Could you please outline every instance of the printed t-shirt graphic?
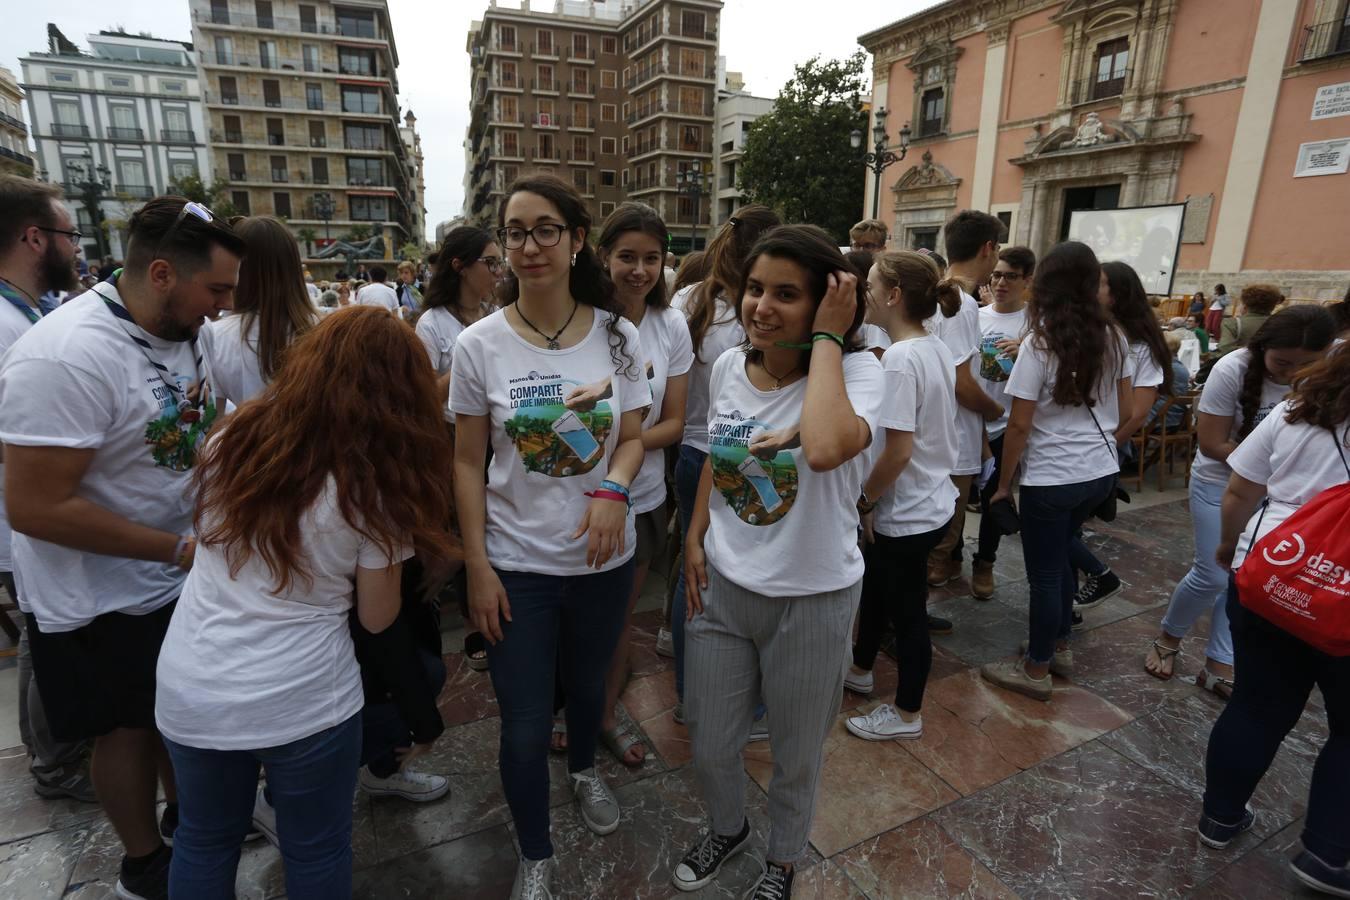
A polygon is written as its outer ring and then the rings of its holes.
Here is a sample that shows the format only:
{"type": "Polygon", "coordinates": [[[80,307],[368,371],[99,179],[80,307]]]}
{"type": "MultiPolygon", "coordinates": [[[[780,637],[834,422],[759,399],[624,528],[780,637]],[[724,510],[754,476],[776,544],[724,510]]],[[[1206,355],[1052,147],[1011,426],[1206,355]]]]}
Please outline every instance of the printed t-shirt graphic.
{"type": "MultiPolygon", "coordinates": [[[[512,379],[508,394],[514,414],[505,424],[506,433],[515,446],[526,470],[559,478],[588,473],[603,459],[606,440],[615,423],[612,407],[607,399],[602,399],[589,409],[582,411],[568,408],[563,402],[578,388],[586,386],[558,375],[531,371],[525,376],[512,379]]],[[[608,399],[612,391],[607,384],[599,393],[608,399]]]]}
{"type": "MultiPolygon", "coordinates": [[[[771,454],[755,454],[748,447],[754,439],[777,430],[772,424],[744,418],[740,412],[734,411],[716,414],[709,428],[713,482],[737,517],[750,525],[768,525],[779,521],[789,513],[797,496],[798,472],[794,458],[788,449],[779,449],[771,454]]],[[[799,446],[795,438],[792,443],[799,446]]]]}
{"type": "Polygon", "coordinates": [[[987,334],[982,339],[980,350],[980,376],[990,382],[1006,382],[1012,370],[1014,358],[997,346],[1000,341],[1016,339],[1013,335],[999,334],[987,334]]]}

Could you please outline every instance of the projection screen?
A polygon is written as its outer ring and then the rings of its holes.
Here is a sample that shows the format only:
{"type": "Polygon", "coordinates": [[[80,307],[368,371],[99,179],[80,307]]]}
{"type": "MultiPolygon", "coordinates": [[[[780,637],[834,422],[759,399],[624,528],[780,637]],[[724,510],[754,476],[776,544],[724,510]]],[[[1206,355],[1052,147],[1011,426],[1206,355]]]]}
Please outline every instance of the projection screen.
{"type": "Polygon", "coordinates": [[[1185,203],[1109,210],[1075,210],[1071,212],[1069,239],[1083,242],[1091,246],[1101,261],[1122,261],[1134,267],[1148,293],[1166,296],[1170,294],[1178,257],[1185,203]]]}

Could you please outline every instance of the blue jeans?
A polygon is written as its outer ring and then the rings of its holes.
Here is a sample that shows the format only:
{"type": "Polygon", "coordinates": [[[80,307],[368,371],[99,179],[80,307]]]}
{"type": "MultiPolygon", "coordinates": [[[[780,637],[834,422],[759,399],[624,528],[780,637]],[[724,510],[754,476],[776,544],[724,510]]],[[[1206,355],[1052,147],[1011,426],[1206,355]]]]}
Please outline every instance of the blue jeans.
{"type": "Polygon", "coordinates": [[[1070,560],[1070,546],[1076,532],[1112,489],[1115,476],[1107,475],[1095,480],[1073,484],[1046,486],[1021,486],[1020,508],[1022,546],[1030,593],[1030,618],[1028,658],[1035,663],[1047,663],[1052,659],[1056,640],[1067,639],[1071,633],[1075,578],[1070,560]]]}
{"type": "MultiPolygon", "coordinates": [[[[375,776],[383,778],[393,775],[400,767],[395,750],[408,747],[412,744],[409,728],[400,715],[397,707],[393,702],[375,703],[368,702],[363,711],[363,734],[361,760],[375,776]]],[[[446,669],[443,659],[419,648],[417,652],[425,670],[427,682],[438,695],[446,680],[446,669]]]]}
{"type": "Polygon", "coordinates": [[[1068,546],[1070,562],[1075,575],[1074,580],[1077,584],[1077,573],[1083,573],[1090,576],[1098,576],[1104,574],[1108,568],[1105,563],[1101,562],[1087,547],[1082,539],[1081,529],[1077,529],[1071,539],[1068,546]]]}
{"type": "Polygon", "coordinates": [[[1194,535],[1194,555],[1192,567],[1175,588],[1162,623],[1162,630],[1173,638],[1181,639],[1204,613],[1212,610],[1209,641],[1206,651],[1207,658],[1219,663],[1233,665],[1234,649],[1226,608],[1228,571],[1217,563],[1215,556],[1221,532],[1221,503],[1227,484],[1208,482],[1192,477],[1189,488],[1189,503],[1194,535]]]}
{"type": "MultiPolygon", "coordinates": [[[[681,444],[675,471],[675,484],[680,523],[680,549],[682,553],[695,506],[698,484],[708,454],[691,446],[681,444]]],[[[684,566],[680,565],[677,574],[670,614],[675,664],[677,697],[682,701],[684,694],[684,651],[686,614],[684,566]]]]}
{"type": "Polygon", "coordinates": [[[548,858],[554,854],[549,833],[549,778],[547,758],[553,712],[555,672],[561,671],[566,695],[569,773],[593,768],[597,738],[603,713],[606,675],[624,623],[634,572],[632,560],[610,571],[571,577],[496,570],[510,603],[512,622],[502,621],[503,640],[487,648],[490,672],[501,713],[499,764],[504,790],[524,857],[533,861],[548,858]]]}
{"type": "Polygon", "coordinates": [[[279,842],[284,864],[287,897],[297,900],[319,900],[352,896],[352,807],[361,747],[361,713],[356,714],[342,723],[291,743],[266,749],[227,751],[193,748],[163,739],[173,763],[179,799],[179,824],[176,831],[170,877],[170,896],[203,900],[232,900],[243,838],[250,830],[260,766],[265,768],[277,820],[279,842]]]}

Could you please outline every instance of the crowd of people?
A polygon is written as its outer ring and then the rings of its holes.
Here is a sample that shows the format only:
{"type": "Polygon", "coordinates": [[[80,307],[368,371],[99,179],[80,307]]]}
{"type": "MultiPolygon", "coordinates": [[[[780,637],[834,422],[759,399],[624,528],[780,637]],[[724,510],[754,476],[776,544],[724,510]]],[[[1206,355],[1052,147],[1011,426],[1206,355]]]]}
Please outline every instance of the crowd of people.
{"type": "MultiPolygon", "coordinates": [[[[119,898],[232,898],[242,843],[263,837],[279,847],[293,900],[351,896],[353,791],[426,803],[446,797],[449,779],[415,767],[445,730],[435,701],[444,683],[439,602],[449,585],[470,626],[464,658],[489,674],[500,710],[500,776],[520,853],[512,900],[555,897],[548,753],[565,753],[569,787],[587,829],[604,836],[622,827],[622,806],[595,764],[602,748],[626,766],[642,766],[647,748],[619,719],[634,605],[674,523],[683,557],[669,592],[667,646],[708,825],[671,868],[674,888],[698,891],[751,844],[742,751],[748,740],[767,739],[773,753],[767,844],[751,900],[785,900],[808,847],[827,739],[844,689],[871,694],[878,652],[892,631],[900,679],[894,695],[846,724],[859,740],[920,740],[934,634],[955,628],[927,612],[928,590],[962,577],[966,509],[980,513],[970,595],[991,600],[1001,539],[1018,531],[1027,574],[1028,624],[1019,652],[980,670],[990,685],[1052,703],[1056,676],[1073,677],[1073,626],[1124,586],[1082,541],[1088,520],[1115,518],[1123,451],[1141,430],[1175,428],[1170,398],[1194,397],[1199,448],[1189,484],[1196,553],[1140,666],[1155,678],[1175,678],[1183,637],[1208,612],[1211,636],[1196,682],[1228,700],[1210,739],[1198,837],[1221,849],[1255,822],[1248,800],[1318,684],[1330,728],[1316,766],[1295,874],[1315,889],[1350,897],[1350,658],[1260,613],[1260,589],[1234,579],[1252,548],[1350,480],[1350,354],[1342,350],[1346,309],[1283,301],[1275,288],[1247,286],[1226,348],[1193,375],[1177,358],[1183,329],[1165,330],[1133,269],[1067,241],[1043,254],[1001,243],[1002,223],[984,212],[961,210],[943,226],[944,252],[893,250],[883,222],[859,222],[846,252],[823,230],[747,205],[671,272],[666,225],[651,207],[627,202],[597,225],[571,185],[537,174],[509,187],[494,231],[462,226],[446,235],[429,278],[403,265],[392,288],[378,265],[347,294],[312,283],[285,224],[262,215],[226,222],[179,196],[152,199],[131,218],[125,263],[77,296],[78,233],[56,187],[0,176],[0,434],[4,455],[4,585],[24,613],[20,716],[38,793],[101,803],[123,846],[119,898]]],[[[1344,533],[1319,550],[1329,564],[1350,547],[1344,533]]]]}

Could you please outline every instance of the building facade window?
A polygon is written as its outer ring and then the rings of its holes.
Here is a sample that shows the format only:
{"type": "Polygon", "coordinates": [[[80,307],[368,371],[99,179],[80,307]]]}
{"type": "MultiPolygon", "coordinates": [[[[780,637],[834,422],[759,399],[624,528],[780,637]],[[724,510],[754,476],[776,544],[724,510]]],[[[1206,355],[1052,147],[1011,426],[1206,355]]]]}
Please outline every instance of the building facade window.
{"type": "Polygon", "coordinates": [[[612,155],[616,154],[616,139],[612,137],[602,137],[600,140],[600,152],[604,155],[612,155]]]}
{"type": "Polygon", "coordinates": [[[301,30],[304,33],[318,33],[316,9],[313,5],[305,5],[303,4],[299,6],[299,15],[301,30]]]}
{"type": "Polygon", "coordinates": [[[379,37],[375,24],[374,13],[350,9],[339,9],[336,14],[338,31],[341,35],[350,37],[373,38],[379,37]]]}
{"type": "Polygon", "coordinates": [[[349,75],[374,76],[376,72],[376,61],[374,51],[364,50],[344,47],[339,49],[339,73],[349,75]]]}
{"type": "Polygon", "coordinates": [[[269,108],[280,108],[282,104],[281,100],[280,83],[274,80],[264,80],[262,83],[264,105],[269,108]]]}
{"type": "Polygon", "coordinates": [[[601,122],[615,122],[617,117],[615,104],[601,104],[601,122]]]}
{"type": "Polygon", "coordinates": [[[535,51],[536,55],[552,56],[556,55],[554,47],[553,34],[551,31],[539,29],[536,33],[536,44],[535,51]]]}
{"type": "Polygon", "coordinates": [[[289,192],[273,192],[273,209],[276,216],[283,218],[290,218],[292,214],[291,203],[291,197],[289,192]]]}
{"type": "Polygon", "coordinates": [[[383,161],[379,159],[352,157],[347,160],[348,180],[350,184],[359,185],[380,185],[385,184],[384,169],[383,161]]]}
{"type": "Polygon", "coordinates": [[[303,67],[306,72],[319,72],[321,67],[319,47],[307,44],[302,46],[303,67]]]}
{"type": "Polygon", "coordinates": [[[945,130],[946,112],[945,89],[941,87],[935,87],[924,91],[922,97],[919,136],[926,137],[940,134],[945,130]]]}
{"type": "Polygon", "coordinates": [[[690,152],[699,152],[703,150],[702,134],[703,130],[701,126],[685,123],[680,126],[680,150],[690,152]]]}
{"type": "Polygon", "coordinates": [[[385,221],[387,217],[387,199],[383,197],[349,196],[350,218],[356,221],[385,221]]]}
{"type": "Polygon", "coordinates": [[[921,138],[943,134],[949,131],[953,89],[956,77],[957,62],[963,51],[961,47],[949,42],[940,42],[924,46],[906,65],[914,75],[914,106],[910,121],[917,123],[917,136],[921,138]]]}
{"type": "Polygon", "coordinates": [[[617,86],[617,70],[601,70],[601,88],[606,89],[615,89],[617,86]]]}
{"type": "Polygon", "coordinates": [[[51,72],[49,76],[52,83],[72,84],[76,81],[74,74],[69,72],[51,72]]]}
{"type": "Polygon", "coordinates": [[[513,131],[505,131],[501,133],[501,143],[500,141],[501,155],[509,157],[517,157],[520,155],[518,134],[513,131]]]}
{"type": "Polygon", "coordinates": [[[600,184],[604,186],[614,187],[616,183],[616,172],[613,170],[601,170],[600,175],[600,184]]]}
{"type": "Polygon", "coordinates": [[[572,105],[572,119],[571,124],[576,127],[583,128],[589,128],[592,124],[590,120],[590,109],[589,105],[583,102],[574,102],[572,105]]]}
{"type": "Polygon", "coordinates": [[[512,52],[516,50],[516,31],[514,26],[508,25],[498,25],[498,44],[500,49],[512,52]]]}
{"type": "Polygon", "coordinates": [[[1093,100],[1117,96],[1123,93],[1128,72],[1129,54],[1129,37],[1122,37],[1101,43],[1097,46],[1095,72],[1091,94],[1093,100]]]}
{"type": "Polygon", "coordinates": [[[111,76],[106,76],[106,82],[109,89],[131,89],[131,79],[127,77],[111,76]]]}
{"type": "Polygon", "coordinates": [[[227,170],[229,181],[243,181],[247,179],[246,167],[243,154],[235,153],[227,154],[227,170]]]}
{"type": "Polygon", "coordinates": [[[324,109],[324,103],[322,85],[317,83],[306,83],[305,87],[306,101],[307,109],[316,111],[324,109]]]}
{"type": "Polygon", "coordinates": [[[309,126],[310,147],[326,147],[326,127],[324,121],[310,121],[309,126]]]}
{"type": "Polygon", "coordinates": [[[345,148],[355,150],[382,150],[386,149],[384,129],[379,126],[351,124],[345,124],[344,128],[345,148]]]}
{"type": "Polygon", "coordinates": [[[248,191],[231,191],[231,204],[239,214],[246,216],[251,215],[249,196],[248,191]]]}
{"type": "Polygon", "coordinates": [[[311,170],[312,182],[315,184],[328,184],[329,178],[328,161],[326,157],[317,156],[311,158],[311,170]]]}
{"type": "Polygon", "coordinates": [[[615,203],[611,201],[602,201],[600,204],[600,214],[602,218],[606,217],[612,213],[613,213],[615,207],[615,203]]]}
{"type": "Polygon", "coordinates": [[[607,54],[617,54],[617,38],[613,36],[602,36],[601,52],[607,54]]]}
{"type": "Polygon", "coordinates": [[[374,88],[359,87],[344,85],[342,89],[342,108],[344,112],[374,114],[380,112],[380,102],[379,91],[374,88]]]}
{"type": "Polygon", "coordinates": [[[263,40],[259,42],[259,67],[265,69],[275,69],[279,68],[279,59],[276,41],[269,41],[263,40]]]}
{"type": "Polygon", "coordinates": [[[269,158],[271,180],[274,182],[284,183],[289,181],[289,174],[287,162],[287,158],[283,155],[274,155],[269,158]]]}

